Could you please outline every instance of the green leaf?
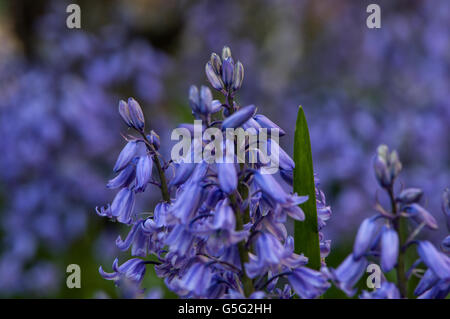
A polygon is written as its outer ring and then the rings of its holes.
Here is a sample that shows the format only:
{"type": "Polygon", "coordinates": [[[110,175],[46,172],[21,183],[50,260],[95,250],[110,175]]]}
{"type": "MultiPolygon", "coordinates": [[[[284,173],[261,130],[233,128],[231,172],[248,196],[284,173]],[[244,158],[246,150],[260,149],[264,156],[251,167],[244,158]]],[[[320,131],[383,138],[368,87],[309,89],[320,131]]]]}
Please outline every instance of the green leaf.
{"type": "Polygon", "coordinates": [[[303,253],[309,260],[308,265],[310,268],[319,270],[321,265],[320,258],[320,252],[317,215],[315,191],[314,174],[311,149],[309,132],[303,108],[299,105],[298,115],[296,125],[294,145],[294,160],[295,164],[294,175],[294,183],[293,187],[295,192],[300,196],[308,195],[308,200],[300,206],[305,214],[305,221],[295,221],[294,229],[295,249],[296,253],[303,253]]]}

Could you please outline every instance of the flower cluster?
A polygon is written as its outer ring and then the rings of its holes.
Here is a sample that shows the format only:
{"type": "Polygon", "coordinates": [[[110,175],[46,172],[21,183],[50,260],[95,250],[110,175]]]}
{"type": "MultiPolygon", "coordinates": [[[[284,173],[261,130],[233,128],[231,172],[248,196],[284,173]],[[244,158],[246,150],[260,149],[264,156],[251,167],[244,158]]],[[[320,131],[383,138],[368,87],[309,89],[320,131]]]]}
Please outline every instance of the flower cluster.
{"type": "MultiPolygon", "coordinates": [[[[430,241],[416,239],[423,227],[434,230],[438,228],[436,220],[420,203],[423,192],[417,188],[405,188],[395,195],[394,184],[402,168],[398,155],[396,151],[389,152],[387,145],[380,145],[374,160],[374,167],[376,178],[390,200],[391,208],[386,210],[378,201],[375,207],[377,214],[364,220],[360,226],[355,239],[353,251],[336,270],[330,269],[329,273],[335,284],[351,297],[357,291],[354,287],[366,270],[370,258],[381,265],[381,269],[385,274],[396,267],[397,281],[397,286],[383,278],[380,288],[372,292],[364,291],[360,298],[402,298],[407,297],[407,288],[409,279],[414,275],[420,276],[422,270],[417,268],[423,263],[427,268],[414,292],[420,298],[445,298],[450,291],[450,258],[445,254],[437,249],[430,241]],[[405,252],[412,245],[416,246],[419,259],[412,264],[410,268],[406,270],[405,252]]],[[[448,221],[449,209],[449,191],[445,190],[443,200],[443,209],[448,221]]],[[[449,236],[443,242],[442,247],[448,249],[449,236]]]]}
{"type": "MultiPolygon", "coordinates": [[[[106,279],[113,280],[119,285],[123,277],[138,284],[142,281],[148,264],[155,264],[156,274],[164,279],[168,288],[180,296],[192,298],[260,298],[265,297],[292,298],[295,293],[303,298],[314,298],[320,296],[330,285],[326,276],[321,272],[307,267],[308,258],[294,252],[294,241],[285,228],[289,218],[300,221],[304,220],[304,214],[299,205],[309,199],[284,189],[292,188],[293,160],[279,147],[280,176],[287,182],[283,187],[273,175],[262,173],[265,164],[261,155],[255,163],[213,162],[204,159],[197,164],[190,161],[164,161],[158,150],[160,146],[158,137],[155,132],[146,133],[143,113],[137,101],[131,98],[127,102],[119,101],[119,112],[124,121],[138,136],[127,135],[127,144],[119,155],[114,168],[117,176],[108,183],[108,187],[120,189],[111,204],[97,208],[97,213],[132,227],[124,241],[119,235],[116,242],[118,248],[124,251],[130,249],[133,258],[120,265],[115,259],[112,274],[100,269],[100,273],[106,279]],[[134,208],[137,194],[145,191],[150,184],[159,188],[162,198],[148,218],[134,212],[134,208]],[[169,179],[169,173],[172,166],[176,171],[169,179]],[[277,287],[279,281],[284,283],[283,287],[277,287]]],[[[244,69],[241,63],[233,60],[230,49],[225,46],[220,57],[214,52],[206,66],[206,74],[212,86],[224,95],[226,102],[215,101],[209,88],[191,86],[189,93],[189,101],[194,117],[205,122],[202,130],[219,125],[223,133],[229,128],[252,128],[257,131],[263,128],[279,130],[279,135],[284,135],[283,131],[265,116],[256,113],[255,105],[242,107],[234,100],[236,93],[241,87],[244,75],[244,69]]],[[[317,189],[319,228],[323,227],[331,212],[321,191],[317,189]]],[[[321,246],[322,258],[329,253],[330,244],[321,234],[321,246]]],[[[243,146],[248,157],[251,147],[246,140],[243,146]]],[[[191,148],[187,158],[194,156],[195,148],[191,148]]],[[[269,138],[266,144],[278,144],[269,138]]],[[[181,124],[185,128],[192,128],[191,124],[181,124]]]]}

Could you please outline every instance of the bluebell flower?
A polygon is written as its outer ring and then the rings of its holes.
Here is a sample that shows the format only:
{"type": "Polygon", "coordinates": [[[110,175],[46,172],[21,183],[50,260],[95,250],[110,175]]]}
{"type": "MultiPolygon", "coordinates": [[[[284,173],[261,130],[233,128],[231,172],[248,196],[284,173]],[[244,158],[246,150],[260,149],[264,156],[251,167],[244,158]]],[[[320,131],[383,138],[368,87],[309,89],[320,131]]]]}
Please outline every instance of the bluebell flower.
{"type": "MultiPolygon", "coordinates": [[[[223,297],[226,299],[246,299],[242,291],[232,290],[231,290],[223,297]]],[[[266,294],[265,292],[261,291],[255,291],[247,298],[250,299],[261,299],[265,298],[266,294]]]]}
{"type": "Polygon", "coordinates": [[[224,130],[228,128],[237,128],[239,127],[249,120],[253,115],[256,109],[257,108],[253,105],[248,105],[250,106],[243,107],[241,108],[230,116],[225,119],[222,124],[222,129],[224,130]]]}
{"type": "Polygon", "coordinates": [[[196,225],[192,226],[193,231],[198,234],[204,235],[208,235],[208,240],[206,244],[206,248],[211,255],[218,256],[222,255],[225,250],[229,249],[231,245],[234,245],[248,237],[248,230],[236,231],[236,221],[233,210],[229,204],[229,199],[225,199],[218,202],[213,213],[212,221],[207,220],[201,225],[200,219],[196,225]]]}
{"type": "Polygon", "coordinates": [[[417,221],[419,224],[423,222],[428,228],[433,229],[437,229],[438,225],[434,217],[424,208],[418,204],[417,203],[413,203],[404,207],[403,209],[408,215],[410,217],[417,221]]]}
{"type": "Polygon", "coordinates": [[[319,244],[320,250],[320,254],[323,259],[328,256],[331,250],[331,240],[320,240],[319,244]]]}
{"type": "MultiPolygon", "coordinates": [[[[287,236],[283,249],[283,252],[281,258],[281,266],[287,267],[289,269],[295,269],[299,267],[307,265],[308,260],[307,256],[306,258],[303,254],[298,254],[294,253],[294,240],[292,236],[287,236]]],[[[281,267],[278,267],[279,272],[280,271],[284,269],[281,267]]]]}
{"type": "Polygon", "coordinates": [[[445,299],[448,295],[450,292],[450,284],[449,280],[445,280],[441,279],[443,280],[438,281],[433,287],[426,291],[422,294],[418,296],[418,299],[445,299]]]}
{"type": "Polygon", "coordinates": [[[206,292],[210,286],[213,273],[208,265],[201,262],[196,262],[189,267],[187,271],[179,281],[179,285],[183,288],[193,293],[197,296],[204,296],[206,292]]]}
{"type": "MultiPolygon", "coordinates": [[[[255,249],[257,260],[257,266],[261,269],[279,264],[281,260],[283,252],[283,247],[281,243],[272,235],[261,231],[258,235],[255,245],[255,249]]],[[[253,277],[254,274],[249,273],[249,277],[253,277]]]]}
{"type": "Polygon", "coordinates": [[[449,257],[440,252],[428,241],[419,241],[417,251],[421,259],[434,273],[438,278],[443,279],[450,279],[450,261],[449,257]]]}
{"type": "Polygon", "coordinates": [[[150,219],[146,220],[139,220],[135,222],[132,228],[124,241],[119,235],[116,240],[116,244],[119,249],[123,251],[128,250],[131,246],[131,255],[133,256],[146,257],[150,251],[155,251],[154,247],[158,245],[156,238],[152,238],[152,234],[155,233],[156,229],[152,229],[148,222],[153,222],[150,219]]]}
{"type": "Polygon", "coordinates": [[[209,88],[205,86],[201,86],[200,95],[200,101],[199,108],[201,113],[203,114],[207,114],[211,113],[212,109],[212,105],[213,99],[212,94],[209,88]]]}
{"type": "Polygon", "coordinates": [[[178,193],[180,193],[176,201],[171,207],[169,211],[172,215],[181,220],[181,222],[185,224],[192,218],[199,207],[201,206],[204,193],[203,187],[197,182],[190,182],[183,185],[183,189],[178,193]]]}
{"type": "Polygon", "coordinates": [[[279,184],[271,174],[262,174],[259,172],[255,172],[254,177],[255,182],[265,195],[269,198],[278,203],[283,204],[287,203],[289,200],[289,196],[279,184]]]}
{"type": "Polygon", "coordinates": [[[274,147],[278,150],[279,154],[279,160],[278,158],[280,170],[283,170],[287,172],[293,172],[294,168],[295,168],[295,164],[291,157],[274,141],[271,139],[269,139],[267,144],[271,149],[274,147]],[[272,146],[272,143],[276,145],[272,146]]]}
{"type": "Polygon", "coordinates": [[[217,163],[216,165],[219,182],[220,187],[222,191],[228,194],[230,194],[236,190],[237,189],[238,179],[235,164],[233,163],[217,163]]]}
{"type": "Polygon", "coordinates": [[[397,260],[399,251],[399,238],[397,232],[391,227],[384,226],[381,235],[381,267],[384,272],[389,272],[397,264],[397,260]]]}
{"type": "Polygon", "coordinates": [[[254,129],[255,134],[258,133],[261,128],[261,126],[252,118],[251,118],[248,120],[243,124],[242,125],[243,130],[254,129]]]}
{"type": "Polygon", "coordinates": [[[435,286],[439,279],[431,269],[427,269],[414,291],[414,294],[417,296],[421,295],[434,286],[435,286]]]}
{"type": "Polygon", "coordinates": [[[293,296],[293,292],[291,287],[289,284],[285,284],[283,288],[284,289],[276,288],[274,289],[274,293],[281,299],[291,299],[293,296]]]}
{"type": "Polygon", "coordinates": [[[147,155],[146,155],[139,157],[139,159],[136,166],[136,191],[144,191],[147,185],[150,181],[151,180],[153,163],[151,158],[147,155]]]}
{"type": "Polygon", "coordinates": [[[131,221],[131,217],[135,204],[135,196],[133,191],[128,188],[122,188],[116,195],[110,207],[112,217],[116,217],[118,221],[125,224],[129,224],[131,221]]]}
{"type": "Polygon", "coordinates": [[[395,284],[387,281],[383,281],[380,288],[376,288],[373,292],[363,291],[363,292],[360,296],[361,299],[399,299],[401,298],[400,293],[395,284]]]}
{"type": "Polygon", "coordinates": [[[138,102],[134,99],[129,97],[128,102],[128,110],[132,125],[135,129],[139,131],[143,131],[145,125],[143,112],[138,102]]]}
{"type": "Polygon", "coordinates": [[[287,277],[291,285],[297,294],[304,299],[311,299],[316,298],[323,294],[330,286],[330,284],[324,274],[318,271],[304,267],[299,267],[294,270],[287,277]]]}
{"type": "Polygon", "coordinates": [[[254,278],[263,274],[269,270],[273,273],[280,273],[284,271],[298,268],[307,264],[308,259],[302,255],[294,254],[294,245],[292,236],[287,236],[284,246],[275,235],[268,233],[261,232],[258,235],[255,246],[255,255],[251,253],[249,255],[249,263],[246,264],[246,270],[249,277],[254,278]]]}
{"type": "Polygon", "coordinates": [[[170,208],[169,204],[165,202],[162,202],[157,204],[154,210],[154,219],[153,219],[156,226],[157,227],[169,226],[168,225],[168,218],[169,220],[168,212],[170,208]]]}
{"type": "MultiPolygon", "coordinates": [[[[304,220],[305,216],[299,205],[308,200],[308,196],[300,196],[284,190],[272,175],[262,174],[262,160],[252,163],[251,167],[234,163],[209,163],[207,159],[197,163],[193,162],[194,147],[192,146],[185,158],[177,163],[163,161],[161,153],[154,151],[159,149],[159,138],[153,130],[147,136],[142,127],[133,122],[133,118],[122,102],[119,108],[128,125],[139,133],[139,139],[134,140],[131,134],[127,138],[131,140],[122,151],[115,166],[120,175],[108,184],[120,189],[111,205],[96,209],[99,215],[115,218],[122,223],[133,224],[125,240],[119,236],[115,242],[120,250],[131,250],[131,255],[143,257],[153,254],[159,259],[155,269],[156,275],[163,278],[167,287],[181,297],[213,298],[259,298],[272,296],[291,297],[295,290],[301,297],[314,298],[323,293],[329,286],[326,274],[306,269],[307,257],[294,253],[294,240],[288,233],[285,225],[288,216],[293,219],[304,220]],[[133,215],[135,193],[144,192],[149,181],[160,187],[162,199],[146,219],[136,219],[133,215]],[[152,160],[162,165],[156,171],[160,184],[152,182],[152,160]],[[291,282],[282,290],[277,288],[279,278],[285,276],[291,282]],[[166,171],[175,165],[175,174],[170,178],[166,171]],[[238,188],[238,182],[247,187],[248,192],[238,188]],[[253,291],[248,290],[254,284],[253,291]]],[[[208,79],[226,98],[225,104],[213,99],[209,88],[191,86],[189,94],[189,101],[194,117],[205,121],[203,131],[209,126],[222,123],[222,135],[227,128],[253,129],[257,133],[262,127],[256,120],[271,128],[277,128],[275,124],[265,117],[255,117],[256,107],[252,105],[241,108],[233,101],[236,91],[241,87],[244,74],[241,62],[234,63],[229,47],[222,50],[222,59],[214,53],[206,67],[208,79]],[[224,120],[211,122],[211,114],[223,109],[224,120]]],[[[331,212],[325,201],[324,194],[316,186],[319,230],[323,228],[331,212]]],[[[286,175],[293,175],[294,161],[279,147],[280,166],[286,175]]],[[[330,241],[324,240],[323,234],[319,233],[322,263],[330,250],[330,241]]],[[[121,274],[116,262],[112,275],[100,271],[104,276],[117,281],[121,274]]],[[[141,270],[139,261],[125,266],[141,270]]],[[[243,149],[250,151],[250,141],[244,141],[243,149]]],[[[192,125],[182,125],[189,130],[193,130],[192,125]]]]}
{"type": "Polygon", "coordinates": [[[449,253],[450,251],[450,235],[448,235],[448,236],[444,238],[444,239],[441,243],[441,248],[444,252],[449,253]]]}
{"type": "Polygon", "coordinates": [[[199,92],[197,86],[193,85],[191,85],[189,91],[189,104],[194,114],[197,113],[199,113],[200,97],[199,92]]]}
{"type": "Polygon", "coordinates": [[[336,270],[331,270],[331,276],[337,286],[349,296],[352,296],[356,293],[356,289],[353,289],[354,286],[359,280],[365,271],[368,263],[365,257],[361,257],[358,259],[354,258],[353,254],[350,254],[341,264],[336,270]]]}
{"type": "Polygon", "coordinates": [[[261,127],[266,128],[269,130],[272,129],[276,129],[279,131],[279,135],[280,137],[285,135],[286,134],[284,130],[265,116],[261,114],[256,114],[254,117],[254,119],[261,127]]]}
{"type": "Polygon", "coordinates": [[[191,248],[193,247],[195,239],[194,235],[192,231],[188,230],[186,226],[182,224],[178,224],[172,229],[165,240],[165,244],[169,245],[171,251],[176,252],[181,255],[191,254],[191,248]]]}
{"type": "Polygon", "coordinates": [[[220,229],[235,230],[236,225],[235,219],[234,212],[230,206],[229,205],[229,199],[225,199],[218,203],[214,212],[214,217],[213,221],[212,226],[215,229],[220,229]]]}
{"type": "Polygon", "coordinates": [[[134,181],[136,174],[136,166],[131,163],[128,165],[122,170],[119,173],[116,177],[112,179],[107,183],[107,187],[113,189],[125,187],[127,187],[134,181]]]}
{"type": "Polygon", "coordinates": [[[194,115],[206,115],[212,112],[212,105],[213,99],[212,94],[209,88],[205,86],[201,86],[200,92],[196,86],[191,86],[189,92],[189,102],[192,109],[194,115]]]}
{"type": "Polygon", "coordinates": [[[145,274],[146,268],[146,263],[143,259],[135,258],[131,259],[119,266],[118,263],[118,259],[116,258],[113,263],[113,273],[108,273],[103,270],[102,266],[99,267],[99,271],[102,277],[108,280],[119,281],[122,277],[122,276],[137,283],[141,282],[145,274]]]}
{"type": "Polygon", "coordinates": [[[376,222],[376,218],[368,218],[363,221],[359,229],[354,243],[353,254],[356,259],[357,259],[364,255],[369,248],[371,247],[376,236],[379,228],[376,222]]]}
{"type": "Polygon", "coordinates": [[[194,170],[196,166],[196,163],[192,162],[188,162],[190,163],[183,163],[177,164],[177,165],[174,178],[170,181],[169,186],[178,186],[186,182],[191,175],[194,170]]]}
{"type": "Polygon", "coordinates": [[[135,156],[138,149],[138,142],[136,141],[129,141],[120,153],[114,167],[114,172],[117,172],[121,170],[127,166],[135,156]]]}
{"type": "Polygon", "coordinates": [[[119,113],[124,121],[129,127],[133,127],[133,124],[130,116],[129,107],[126,101],[121,100],[119,101],[119,105],[118,107],[119,113]]]}

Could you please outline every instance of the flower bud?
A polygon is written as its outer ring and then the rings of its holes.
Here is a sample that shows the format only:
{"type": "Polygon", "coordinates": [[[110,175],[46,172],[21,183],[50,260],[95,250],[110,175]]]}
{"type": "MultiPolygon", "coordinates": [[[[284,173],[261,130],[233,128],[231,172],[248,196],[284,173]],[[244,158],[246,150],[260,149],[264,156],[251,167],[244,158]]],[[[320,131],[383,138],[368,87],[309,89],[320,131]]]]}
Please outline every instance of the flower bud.
{"type": "Polygon", "coordinates": [[[232,83],[233,83],[233,79],[234,67],[233,62],[231,57],[229,57],[223,61],[222,68],[222,79],[226,89],[228,89],[230,88],[232,83]]]}
{"type": "Polygon", "coordinates": [[[402,168],[402,165],[399,159],[398,154],[395,150],[393,151],[392,151],[389,157],[389,167],[391,179],[393,180],[397,177],[400,172],[402,168]]]}
{"type": "Polygon", "coordinates": [[[239,61],[235,64],[234,68],[232,84],[232,88],[236,91],[240,89],[242,85],[244,77],[244,68],[241,62],[239,61]]]}
{"type": "Polygon", "coordinates": [[[424,208],[420,205],[416,203],[412,203],[414,204],[409,205],[404,208],[404,210],[408,215],[408,216],[413,218],[416,222],[421,223],[425,223],[428,228],[433,229],[438,229],[438,225],[434,217],[424,208]]]}
{"type": "Polygon", "coordinates": [[[128,187],[135,177],[135,169],[134,165],[127,165],[116,177],[110,180],[109,181],[106,186],[111,189],[119,188],[124,187],[128,187]]]}
{"type": "Polygon", "coordinates": [[[198,89],[195,85],[191,85],[189,91],[189,104],[191,108],[194,113],[198,113],[199,111],[199,106],[200,102],[199,97],[199,93],[198,89]]]}
{"type": "Polygon", "coordinates": [[[364,255],[364,254],[371,246],[373,242],[376,237],[378,231],[378,227],[376,223],[374,218],[368,218],[363,221],[358,230],[354,244],[353,253],[354,257],[357,259],[364,255]]]}
{"type": "Polygon", "coordinates": [[[156,151],[157,150],[160,148],[160,139],[157,133],[152,130],[147,136],[148,141],[152,144],[156,151]]]}
{"type": "Polygon", "coordinates": [[[205,67],[205,72],[208,79],[208,80],[215,90],[221,91],[224,87],[224,85],[221,79],[217,73],[215,71],[211,63],[212,62],[208,62],[205,67]]]}
{"type": "Polygon", "coordinates": [[[128,164],[133,158],[134,157],[138,147],[138,145],[137,141],[129,141],[120,153],[114,167],[114,172],[117,172],[121,170],[128,165],[128,164]]]}
{"type": "Polygon", "coordinates": [[[221,59],[216,53],[212,53],[211,56],[210,61],[213,68],[216,74],[220,75],[221,73],[222,63],[221,59]]]}
{"type": "Polygon", "coordinates": [[[210,113],[212,108],[211,105],[213,99],[212,94],[209,88],[205,86],[201,86],[200,96],[200,100],[199,109],[200,113],[206,115],[210,113]]]}
{"type": "Polygon", "coordinates": [[[383,144],[381,145],[379,145],[377,149],[377,156],[385,162],[387,163],[388,161],[388,152],[389,150],[387,145],[383,144]]]}
{"type": "Polygon", "coordinates": [[[398,255],[399,249],[399,240],[397,232],[393,228],[389,227],[384,227],[382,231],[381,238],[381,267],[384,272],[388,272],[393,269],[397,262],[398,255]]]}
{"type": "Polygon", "coordinates": [[[126,124],[130,127],[134,126],[132,124],[132,122],[130,116],[128,104],[125,101],[121,100],[119,102],[118,110],[119,108],[119,113],[126,124]]]}
{"type": "Polygon", "coordinates": [[[141,108],[138,102],[134,99],[129,97],[128,102],[129,112],[132,125],[137,130],[142,131],[145,125],[145,122],[143,113],[141,108]]]}
{"type": "Polygon", "coordinates": [[[222,60],[226,60],[229,57],[231,57],[231,50],[228,46],[224,46],[224,48],[222,50],[222,60]]]}
{"type": "Polygon", "coordinates": [[[391,180],[387,165],[383,158],[379,156],[376,156],[374,162],[374,168],[376,177],[378,181],[382,187],[389,187],[391,184],[391,180]]]}
{"type": "Polygon", "coordinates": [[[253,115],[256,109],[257,108],[253,105],[249,105],[240,109],[224,120],[222,124],[222,129],[224,130],[228,128],[236,128],[240,126],[249,120],[253,115]]]}
{"type": "Polygon", "coordinates": [[[418,188],[407,188],[402,191],[397,198],[397,200],[403,204],[410,204],[419,201],[423,194],[422,190],[418,188]]]}
{"type": "Polygon", "coordinates": [[[283,136],[285,135],[285,131],[278,126],[278,125],[273,122],[268,118],[265,116],[261,114],[258,114],[254,116],[254,119],[258,122],[261,127],[269,129],[278,129],[279,131],[279,136],[283,136]]]}
{"type": "Polygon", "coordinates": [[[215,113],[219,111],[220,111],[220,110],[222,106],[222,104],[220,100],[213,100],[211,104],[211,113],[215,113]]]}

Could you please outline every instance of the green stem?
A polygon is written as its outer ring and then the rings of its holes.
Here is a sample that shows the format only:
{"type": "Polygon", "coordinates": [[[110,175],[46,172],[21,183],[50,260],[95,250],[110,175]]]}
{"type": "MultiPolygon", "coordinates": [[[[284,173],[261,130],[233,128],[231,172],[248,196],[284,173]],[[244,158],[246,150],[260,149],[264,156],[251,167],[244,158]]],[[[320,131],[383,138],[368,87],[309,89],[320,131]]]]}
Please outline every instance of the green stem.
{"type": "MultiPolygon", "coordinates": [[[[403,248],[405,237],[405,227],[404,220],[400,219],[399,213],[397,210],[397,206],[393,192],[393,188],[391,186],[388,191],[391,204],[392,208],[392,212],[396,217],[393,222],[394,228],[398,234],[399,238],[399,246],[403,248]]],[[[400,293],[404,299],[407,295],[407,281],[405,273],[405,260],[404,251],[401,249],[399,249],[398,261],[396,269],[397,275],[397,281],[400,293]]]]}
{"type": "MultiPolygon", "coordinates": [[[[240,257],[242,273],[243,278],[242,279],[245,297],[249,297],[254,290],[253,283],[251,279],[246,274],[244,265],[249,261],[248,253],[245,247],[245,243],[242,241],[238,243],[238,248],[240,257]]],[[[229,197],[233,208],[235,212],[236,220],[236,228],[238,231],[243,229],[244,223],[243,216],[241,212],[235,195],[231,194],[229,197]]]]}
{"type": "Polygon", "coordinates": [[[156,165],[160,180],[161,186],[161,193],[164,200],[165,201],[169,203],[170,203],[170,195],[168,189],[167,182],[164,171],[163,170],[160,163],[158,156],[155,154],[153,158],[154,161],[156,165]]]}
{"type": "Polygon", "coordinates": [[[232,95],[230,94],[232,93],[228,93],[227,98],[227,103],[229,108],[230,114],[234,113],[234,100],[232,95]]]}
{"type": "MultiPolygon", "coordinates": [[[[243,241],[238,243],[238,247],[241,264],[242,274],[242,279],[245,297],[249,297],[254,290],[253,282],[252,279],[247,276],[245,270],[245,263],[249,262],[248,252],[243,241]]],[[[247,223],[249,220],[249,206],[243,214],[241,211],[235,195],[231,194],[229,197],[232,206],[235,213],[236,221],[236,227],[238,231],[244,229],[244,223],[247,223]]],[[[233,96],[228,92],[227,99],[228,108],[231,115],[234,111],[234,105],[233,96]]],[[[248,195],[248,190],[246,186],[239,182],[238,192],[241,194],[242,198],[246,198],[248,195]]],[[[243,162],[240,166],[242,171],[244,167],[243,162]]]]}
{"type": "Polygon", "coordinates": [[[147,148],[153,155],[152,158],[156,166],[158,173],[160,181],[160,185],[161,193],[163,198],[166,202],[170,203],[170,194],[168,190],[167,181],[164,171],[162,168],[160,161],[155,148],[154,147],[150,142],[145,134],[146,133],[141,132],[140,133],[144,140],[147,148]]]}

